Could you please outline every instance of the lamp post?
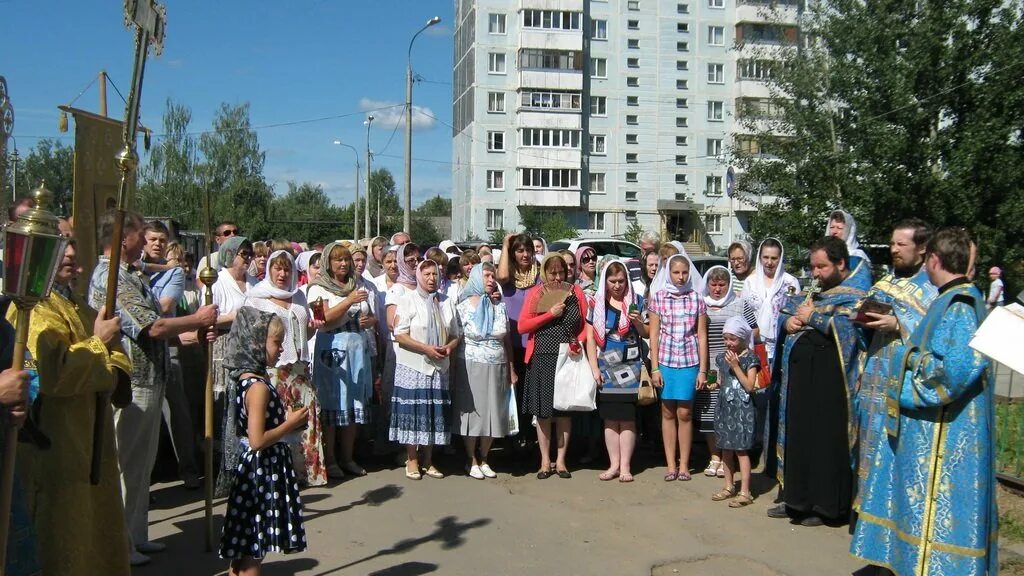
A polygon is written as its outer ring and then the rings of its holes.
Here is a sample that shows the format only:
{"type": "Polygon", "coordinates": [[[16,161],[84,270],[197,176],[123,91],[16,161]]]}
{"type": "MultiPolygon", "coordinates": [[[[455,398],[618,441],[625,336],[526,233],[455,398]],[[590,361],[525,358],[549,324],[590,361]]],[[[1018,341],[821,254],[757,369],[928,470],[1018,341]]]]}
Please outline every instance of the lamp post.
{"type": "Polygon", "coordinates": [[[356,165],[355,172],[355,190],[354,213],[354,228],[353,233],[354,239],[357,239],[359,235],[359,220],[358,211],[360,170],[359,157],[359,153],[353,146],[346,144],[339,140],[334,140],[333,144],[346,147],[352,150],[355,156],[356,165]]]}
{"type": "MultiPolygon", "coordinates": [[[[35,206],[24,213],[4,230],[4,295],[13,299],[17,312],[15,339],[13,354],[13,368],[24,369],[31,311],[38,302],[49,296],[57,269],[62,260],[67,240],[59,234],[57,217],[47,210],[53,194],[42,184],[33,192],[35,206]]],[[[4,453],[0,481],[0,575],[4,572],[8,539],[18,432],[16,426],[8,425],[5,429],[4,453]]]]}
{"type": "MultiPolygon", "coordinates": [[[[365,232],[366,236],[370,236],[370,225],[369,206],[371,186],[370,182],[371,168],[371,153],[369,140],[370,136],[370,130],[374,117],[371,113],[364,123],[366,126],[366,179],[367,183],[366,190],[366,206],[364,210],[365,220],[365,232]]],[[[360,239],[356,238],[357,242],[360,239]]],[[[379,220],[379,211],[378,218],[379,220]]]]}
{"type": "Polygon", "coordinates": [[[11,154],[12,170],[11,187],[12,185],[12,202],[16,200],[16,189],[18,165],[20,161],[20,155],[19,155],[16,141],[13,135],[10,137],[14,144],[13,150],[11,154]]]}
{"type": "Polygon", "coordinates": [[[437,24],[442,20],[438,15],[428,21],[420,30],[415,33],[410,41],[407,53],[406,103],[406,119],[404,199],[403,231],[409,232],[411,225],[411,165],[412,143],[412,109],[413,75],[411,63],[411,52],[414,41],[424,31],[431,26],[437,24]]]}

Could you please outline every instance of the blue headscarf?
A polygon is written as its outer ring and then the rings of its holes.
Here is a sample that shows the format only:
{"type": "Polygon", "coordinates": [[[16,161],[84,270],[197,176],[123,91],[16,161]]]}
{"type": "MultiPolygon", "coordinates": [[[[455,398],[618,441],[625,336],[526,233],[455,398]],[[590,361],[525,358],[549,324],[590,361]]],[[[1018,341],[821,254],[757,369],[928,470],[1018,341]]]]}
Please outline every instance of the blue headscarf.
{"type": "Polygon", "coordinates": [[[459,297],[460,302],[467,299],[472,296],[479,296],[479,302],[473,317],[483,335],[490,335],[493,325],[495,313],[494,312],[494,306],[489,296],[485,291],[485,286],[483,277],[484,263],[474,265],[472,269],[467,283],[459,297]]]}

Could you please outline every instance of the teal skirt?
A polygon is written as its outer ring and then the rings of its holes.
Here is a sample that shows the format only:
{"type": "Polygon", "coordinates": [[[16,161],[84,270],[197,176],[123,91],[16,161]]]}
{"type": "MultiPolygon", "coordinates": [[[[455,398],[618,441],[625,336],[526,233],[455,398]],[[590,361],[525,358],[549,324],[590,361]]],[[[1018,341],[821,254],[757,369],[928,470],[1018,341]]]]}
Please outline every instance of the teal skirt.
{"type": "Polygon", "coordinates": [[[684,401],[693,401],[695,397],[696,381],[698,375],[699,369],[698,365],[682,368],[675,368],[669,367],[659,364],[659,369],[662,375],[664,384],[661,396],[661,400],[684,401]]]}

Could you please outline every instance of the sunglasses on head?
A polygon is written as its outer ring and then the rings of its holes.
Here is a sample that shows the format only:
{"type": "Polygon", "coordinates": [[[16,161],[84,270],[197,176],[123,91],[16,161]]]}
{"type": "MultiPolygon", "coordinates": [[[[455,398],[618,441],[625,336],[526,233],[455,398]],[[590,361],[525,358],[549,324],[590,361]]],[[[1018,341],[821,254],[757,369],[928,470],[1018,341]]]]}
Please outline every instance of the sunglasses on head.
{"type": "Polygon", "coordinates": [[[239,230],[237,228],[235,229],[229,229],[223,230],[219,235],[225,237],[230,236],[234,236],[239,234],[239,230]]]}

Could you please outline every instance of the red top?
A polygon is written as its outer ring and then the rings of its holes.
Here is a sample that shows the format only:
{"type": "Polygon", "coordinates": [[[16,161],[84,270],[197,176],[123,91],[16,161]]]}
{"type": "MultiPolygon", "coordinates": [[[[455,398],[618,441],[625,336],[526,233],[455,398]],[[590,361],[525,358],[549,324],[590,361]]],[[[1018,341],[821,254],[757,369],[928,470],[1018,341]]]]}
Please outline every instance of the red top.
{"type": "MultiPolygon", "coordinates": [[[[528,336],[525,352],[525,362],[530,362],[533,353],[535,332],[556,318],[549,312],[537,313],[536,310],[543,284],[539,284],[529,289],[522,308],[518,322],[518,330],[521,334],[526,332],[528,336]]],[[[576,297],[579,307],[581,320],[576,339],[581,343],[585,341],[587,322],[587,300],[579,285],[573,285],[572,289],[576,297]]]]}

